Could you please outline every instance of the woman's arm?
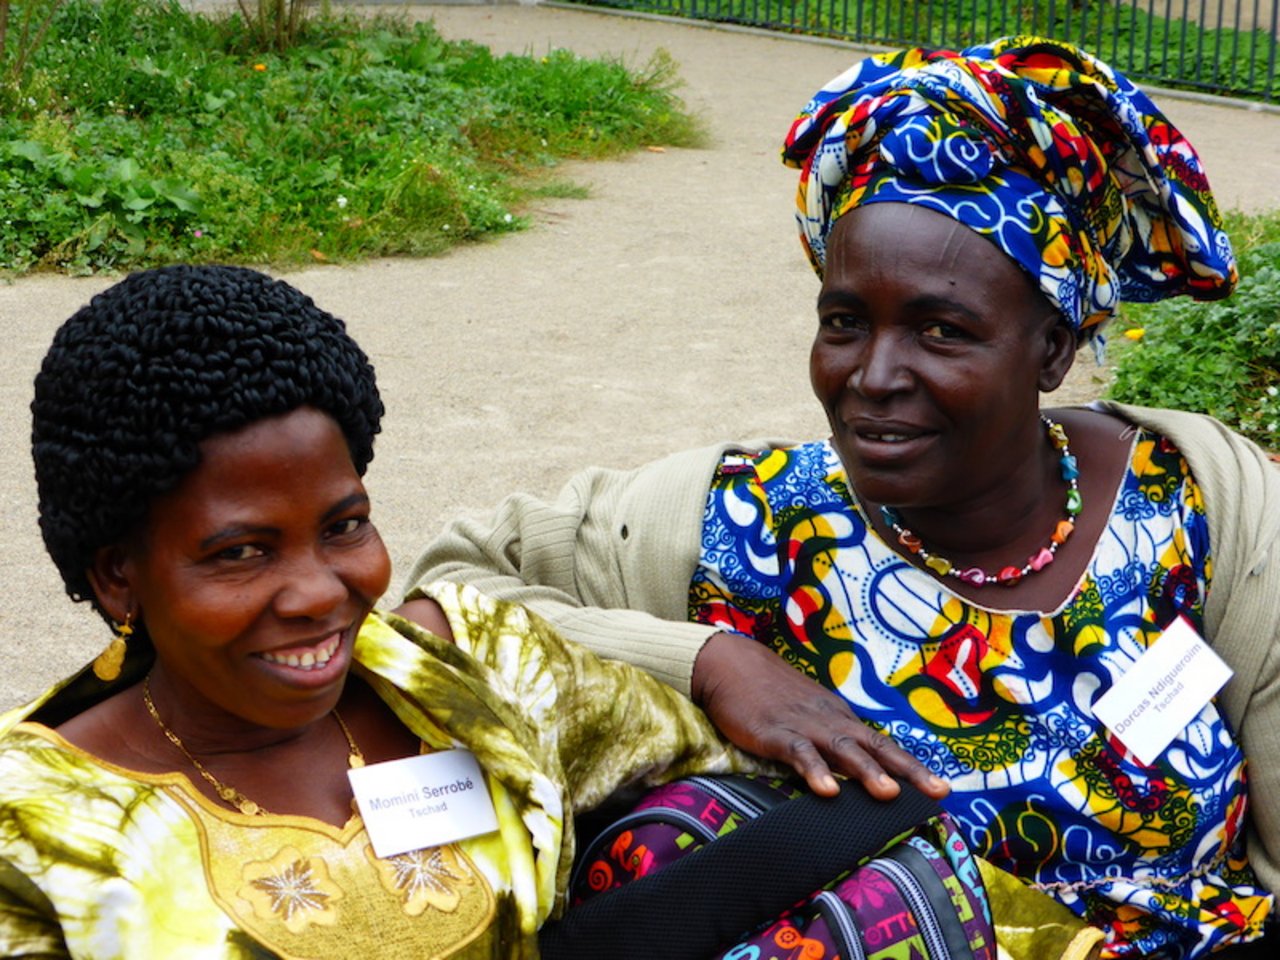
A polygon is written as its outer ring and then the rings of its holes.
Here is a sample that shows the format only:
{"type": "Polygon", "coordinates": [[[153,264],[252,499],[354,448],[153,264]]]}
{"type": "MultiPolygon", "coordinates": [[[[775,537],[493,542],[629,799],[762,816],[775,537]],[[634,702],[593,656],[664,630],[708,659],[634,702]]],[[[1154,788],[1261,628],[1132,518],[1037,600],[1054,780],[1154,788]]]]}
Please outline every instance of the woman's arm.
{"type": "Polygon", "coordinates": [[[689,585],[699,556],[702,513],[711,479],[724,452],[752,445],[723,445],[676,455],[629,472],[590,469],[574,477],[553,502],[518,494],[504,500],[490,519],[452,522],[421,556],[410,573],[409,602],[421,597],[421,584],[438,579],[468,583],[491,597],[519,602],[549,622],[562,635],[606,658],[626,661],[693,698],[732,742],[751,753],[792,766],[818,794],[829,795],[834,789],[832,770],[858,780],[875,796],[888,799],[899,791],[889,773],[908,780],[932,797],[945,796],[948,786],[887,738],[865,726],[840,698],[798,673],[758,643],[686,620],[689,585]]]}
{"type": "MultiPolygon", "coordinates": [[[[626,663],[596,657],[592,652],[563,638],[541,618],[519,605],[490,598],[466,586],[440,582],[424,586],[424,598],[414,602],[413,611],[446,617],[454,644],[489,671],[486,688],[515,706],[541,749],[555,754],[576,809],[590,809],[619,787],[630,783],[653,784],[692,773],[775,769],[733,749],[686,697],[626,663]]],[[[442,632],[425,623],[438,637],[442,632]]]]}
{"type": "MultiPolygon", "coordinates": [[[[934,797],[944,797],[950,788],[901,751],[892,740],[861,723],[844,702],[787,666],[766,648],[744,637],[717,632],[703,647],[694,670],[693,702],[702,707],[717,729],[739,749],[787,765],[801,775],[816,794],[834,797],[839,789],[832,768],[860,782],[874,797],[889,801],[901,791],[898,784],[886,771],[891,770],[934,797]]],[[[453,640],[451,628],[437,601],[421,595],[394,611],[445,639],[453,640]]]]}
{"type": "MultiPolygon", "coordinates": [[[[643,481],[650,467],[626,472],[591,468],[573,477],[555,499],[549,501],[518,493],[503,500],[489,517],[454,520],[423,551],[408,574],[405,600],[420,598],[422,584],[440,580],[470,584],[489,597],[516,602],[538,614],[564,636],[607,658],[627,661],[685,694],[689,692],[695,657],[715,628],[686,622],[687,586],[697,559],[697,526],[706,486],[698,493],[699,471],[709,478],[719,454],[718,448],[702,457],[708,466],[688,477],[688,502],[643,506],[640,527],[628,515],[636,498],[650,499],[652,488],[643,481]],[[639,575],[632,559],[640,557],[639,575]]],[[[677,491],[686,486],[683,473],[674,479],[677,491]]]]}

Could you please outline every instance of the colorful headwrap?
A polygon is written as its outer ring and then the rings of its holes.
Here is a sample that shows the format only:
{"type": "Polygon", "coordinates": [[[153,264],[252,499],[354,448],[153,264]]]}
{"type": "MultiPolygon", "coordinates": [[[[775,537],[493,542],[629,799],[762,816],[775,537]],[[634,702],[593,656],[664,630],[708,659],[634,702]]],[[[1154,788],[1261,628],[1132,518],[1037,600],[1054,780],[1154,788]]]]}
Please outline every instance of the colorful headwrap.
{"type": "Polygon", "coordinates": [[[783,149],[784,162],[801,168],[797,217],[808,256],[821,276],[829,233],[838,216],[864,203],[883,202],[918,204],[950,216],[988,238],[1028,272],[1081,338],[1091,337],[1122,300],[1151,301],[1184,293],[1205,301],[1227,296],[1237,280],[1235,261],[1199,158],[1189,143],[1140,90],[1109,66],[1067,43],[1034,37],[1011,37],[961,51],[914,49],[866,58],[818,92],[794,122],[783,149]]]}

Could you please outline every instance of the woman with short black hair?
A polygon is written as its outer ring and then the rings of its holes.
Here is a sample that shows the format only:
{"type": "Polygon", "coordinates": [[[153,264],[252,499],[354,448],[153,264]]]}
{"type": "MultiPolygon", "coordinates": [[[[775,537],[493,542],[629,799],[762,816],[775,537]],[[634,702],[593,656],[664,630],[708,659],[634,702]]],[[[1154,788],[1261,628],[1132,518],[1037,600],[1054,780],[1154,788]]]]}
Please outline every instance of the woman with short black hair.
{"type": "Polygon", "coordinates": [[[689,772],[750,767],[683,697],[625,665],[607,664],[572,646],[524,609],[451,584],[428,589],[416,623],[373,609],[387,588],[390,566],[362,480],[383,410],[370,362],[339,321],[288,284],[240,267],[167,267],[132,275],[95,298],[59,329],[35,382],[33,441],[42,530],[72,598],[91,601],[115,634],[100,657],[32,702],[0,716],[0,956],[48,958],[337,957],[537,956],[537,929],[562,907],[573,848],[572,815],[627,782],[657,782],[689,772]]]}

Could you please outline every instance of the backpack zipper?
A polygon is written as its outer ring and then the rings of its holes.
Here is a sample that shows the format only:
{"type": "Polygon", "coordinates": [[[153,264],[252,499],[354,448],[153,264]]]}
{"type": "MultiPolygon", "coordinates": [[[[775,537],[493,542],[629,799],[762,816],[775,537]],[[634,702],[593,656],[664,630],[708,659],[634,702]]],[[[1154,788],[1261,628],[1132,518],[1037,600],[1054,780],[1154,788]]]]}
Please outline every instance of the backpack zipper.
{"type": "Polygon", "coordinates": [[[865,865],[877,870],[889,879],[897,889],[917,919],[917,924],[928,951],[928,956],[934,960],[951,960],[952,956],[932,905],[928,898],[920,888],[920,882],[911,870],[894,860],[883,858],[878,858],[865,865]]]}
{"type": "Polygon", "coordinates": [[[765,809],[753,800],[726,784],[703,776],[693,776],[686,779],[703,791],[718,800],[732,811],[740,814],[749,819],[755,819],[764,813],[765,809]]]}
{"type": "Polygon", "coordinates": [[[838,953],[842,960],[866,960],[866,953],[849,907],[840,897],[830,891],[823,890],[814,898],[820,915],[826,921],[836,943],[838,953]]]}

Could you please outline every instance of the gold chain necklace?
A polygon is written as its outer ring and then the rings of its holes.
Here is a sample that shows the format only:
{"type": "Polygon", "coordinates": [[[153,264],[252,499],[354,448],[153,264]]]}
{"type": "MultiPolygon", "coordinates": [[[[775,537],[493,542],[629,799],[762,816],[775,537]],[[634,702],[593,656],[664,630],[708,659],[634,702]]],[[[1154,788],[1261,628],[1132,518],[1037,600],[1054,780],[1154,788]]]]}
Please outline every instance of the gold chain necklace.
{"type": "MultiPolygon", "coordinates": [[[[233,787],[218,780],[186,747],[180,738],[162,720],[151,698],[148,675],[144,679],[142,693],[146,709],[163,734],[188,760],[204,780],[208,782],[223,801],[249,816],[268,815],[268,811],[233,787]]],[[[335,708],[331,713],[343,732],[349,747],[348,765],[351,769],[365,766],[364,757],[351,732],[335,708]]]]}

